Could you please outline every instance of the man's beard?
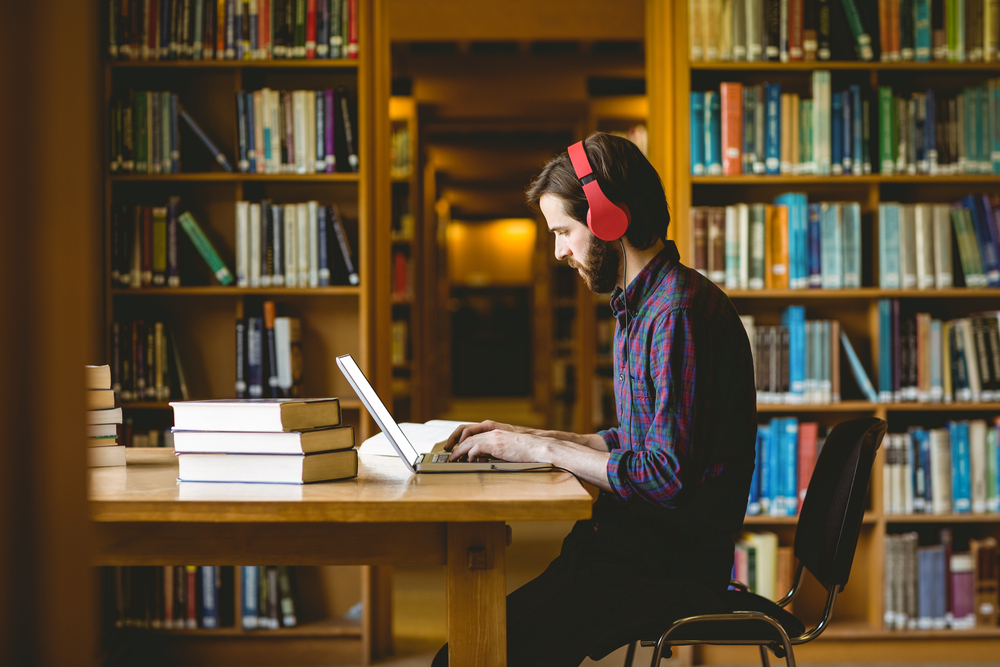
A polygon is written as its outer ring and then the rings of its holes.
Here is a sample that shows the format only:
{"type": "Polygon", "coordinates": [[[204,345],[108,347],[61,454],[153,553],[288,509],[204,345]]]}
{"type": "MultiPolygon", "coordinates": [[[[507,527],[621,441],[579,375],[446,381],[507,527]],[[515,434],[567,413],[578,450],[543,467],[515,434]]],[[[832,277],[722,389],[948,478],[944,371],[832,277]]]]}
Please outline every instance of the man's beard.
{"type": "Polygon", "coordinates": [[[577,268],[589,289],[593,292],[599,294],[611,293],[618,282],[621,258],[617,248],[612,243],[601,240],[595,236],[591,236],[587,252],[587,266],[582,265],[572,260],[568,260],[571,267],[577,268]]]}

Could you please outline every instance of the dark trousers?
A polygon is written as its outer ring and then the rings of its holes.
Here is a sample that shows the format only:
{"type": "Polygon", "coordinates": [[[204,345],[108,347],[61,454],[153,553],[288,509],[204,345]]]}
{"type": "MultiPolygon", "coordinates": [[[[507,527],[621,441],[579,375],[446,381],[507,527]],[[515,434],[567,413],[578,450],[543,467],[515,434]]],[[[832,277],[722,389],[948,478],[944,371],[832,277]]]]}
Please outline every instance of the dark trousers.
{"type": "MultiPolygon", "coordinates": [[[[601,498],[595,506],[593,519],[578,522],[564,541],[562,551],[545,572],[507,597],[507,664],[513,667],[577,667],[588,655],[598,659],[633,640],[657,638],[672,621],[686,616],[723,611],[717,593],[725,589],[732,564],[732,539],[674,525],[670,516],[644,508],[615,506],[610,499],[601,498]]],[[[433,660],[432,667],[444,667],[448,664],[446,644],[433,660]]]]}

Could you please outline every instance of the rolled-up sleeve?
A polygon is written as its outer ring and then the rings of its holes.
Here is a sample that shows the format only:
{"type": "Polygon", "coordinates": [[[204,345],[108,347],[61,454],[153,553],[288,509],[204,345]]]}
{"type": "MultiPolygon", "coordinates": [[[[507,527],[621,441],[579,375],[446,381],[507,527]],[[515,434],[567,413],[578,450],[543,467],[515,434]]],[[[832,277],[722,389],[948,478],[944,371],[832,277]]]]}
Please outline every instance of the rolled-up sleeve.
{"type": "MultiPolygon", "coordinates": [[[[649,352],[647,382],[633,381],[635,410],[629,419],[636,422],[621,428],[631,428],[635,442],[631,447],[622,447],[620,434],[616,433],[607,469],[608,480],[616,496],[623,501],[628,501],[637,495],[657,506],[676,507],[688,477],[693,477],[694,486],[700,480],[701,472],[691,460],[694,433],[695,399],[697,383],[696,361],[707,364],[709,360],[697,358],[710,354],[708,342],[699,342],[707,332],[698,315],[685,308],[663,313],[649,330],[650,340],[644,342],[649,352]]],[[[604,431],[601,436],[612,445],[604,431]]]]}

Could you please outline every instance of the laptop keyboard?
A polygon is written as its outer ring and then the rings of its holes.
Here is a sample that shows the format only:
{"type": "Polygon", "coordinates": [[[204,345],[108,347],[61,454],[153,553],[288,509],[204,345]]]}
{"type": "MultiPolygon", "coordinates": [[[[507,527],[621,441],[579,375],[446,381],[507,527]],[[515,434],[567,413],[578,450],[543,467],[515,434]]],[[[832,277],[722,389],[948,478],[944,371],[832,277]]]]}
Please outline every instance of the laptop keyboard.
{"type": "Polygon", "coordinates": [[[438,454],[434,454],[430,462],[433,463],[446,463],[451,462],[449,458],[451,453],[440,453],[438,454]]]}

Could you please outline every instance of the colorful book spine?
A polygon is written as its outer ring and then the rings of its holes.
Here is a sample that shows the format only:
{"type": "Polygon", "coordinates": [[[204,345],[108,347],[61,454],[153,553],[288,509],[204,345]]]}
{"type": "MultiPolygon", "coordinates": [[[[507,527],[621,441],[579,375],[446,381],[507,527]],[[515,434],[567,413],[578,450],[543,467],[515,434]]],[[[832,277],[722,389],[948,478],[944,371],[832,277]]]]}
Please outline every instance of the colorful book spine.
{"type": "Polygon", "coordinates": [[[690,108],[691,130],[690,136],[691,170],[692,175],[704,175],[706,171],[706,165],[705,150],[706,146],[705,117],[705,92],[690,92],[690,108]]]}
{"type": "Polygon", "coordinates": [[[705,110],[705,172],[710,175],[722,175],[721,109],[720,96],[717,91],[707,91],[704,104],[705,110]]]}
{"type": "Polygon", "coordinates": [[[765,111],[766,115],[765,126],[765,170],[768,175],[780,175],[781,143],[781,89],[779,84],[769,84],[765,84],[765,111]]]}
{"type": "Polygon", "coordinates": [[[233,277],[190,212],[185,212],[179,216],[178,221],[186,233],[221,284],[228,285],[233,281],[233,277]]]}

